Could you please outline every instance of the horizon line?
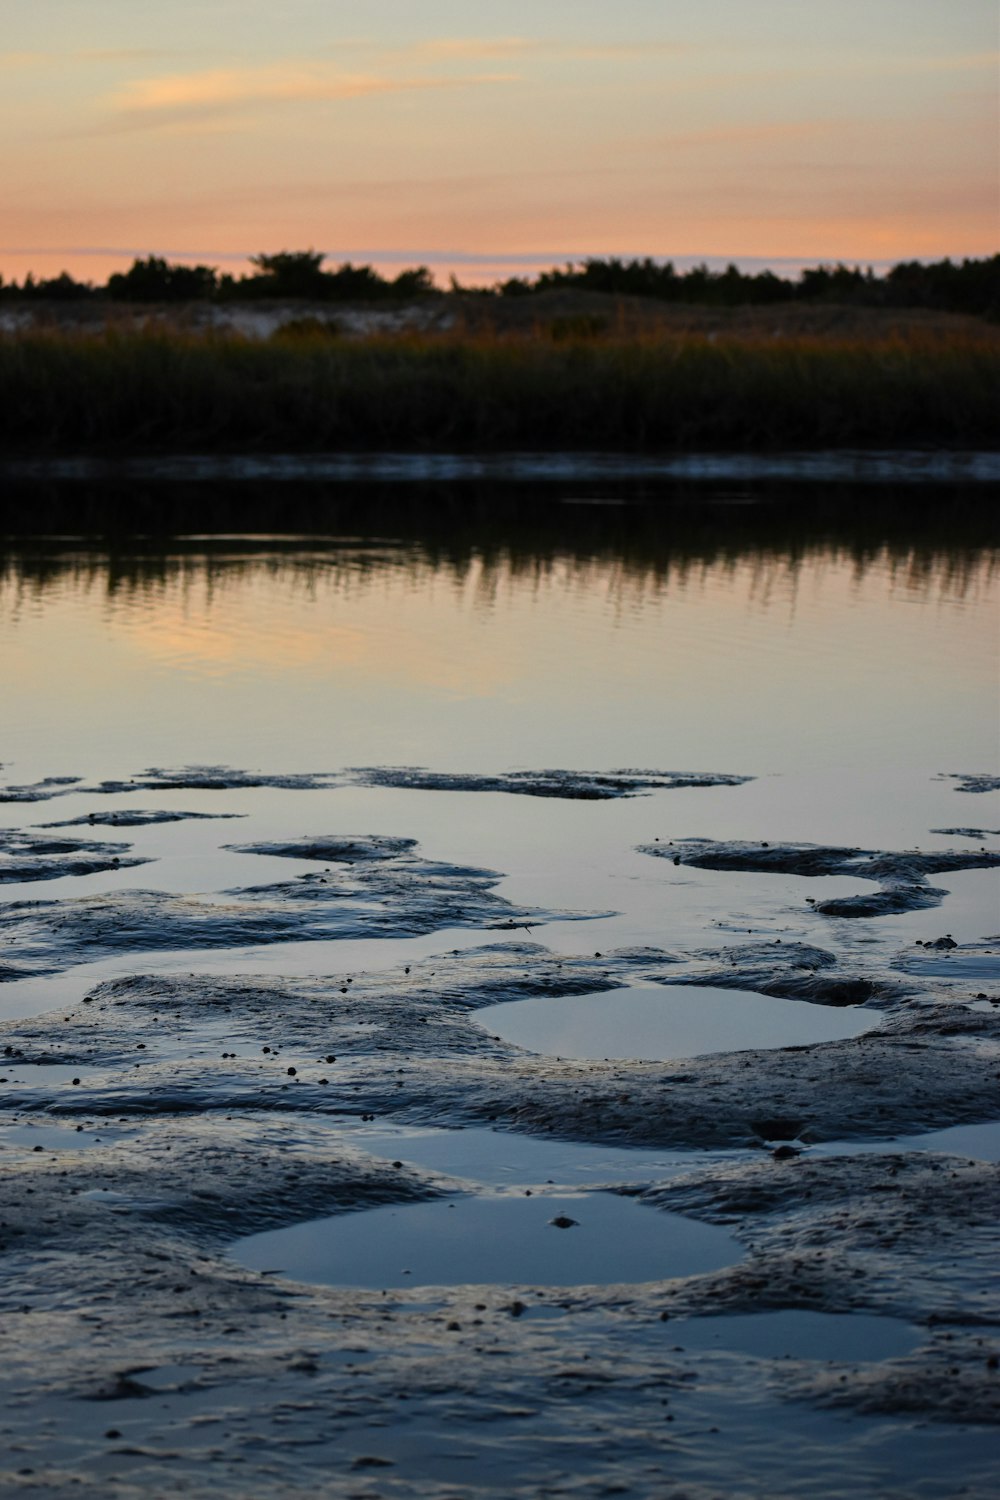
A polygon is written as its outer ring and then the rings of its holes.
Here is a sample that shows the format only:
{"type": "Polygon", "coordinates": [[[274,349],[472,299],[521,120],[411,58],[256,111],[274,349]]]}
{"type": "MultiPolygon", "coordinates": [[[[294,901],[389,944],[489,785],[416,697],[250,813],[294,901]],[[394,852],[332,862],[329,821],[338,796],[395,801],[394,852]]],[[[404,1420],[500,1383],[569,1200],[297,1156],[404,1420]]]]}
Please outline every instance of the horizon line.
{"type": "MultiPolygon", "coordinates": [[[[820,257],[805,255],[773,255],[688,252],[669,254],[651,254],[639,252],[534,252],[490,253],[458,250],[400,249],[356,247],[322,251],[323,259],[344,262],[379,262],[409,266],[461,266],[489,268],[578,265],[589,260],[650,260],[661,265],[671,262],[684,270],[702,264],[725,267],[730,264],[759,271],[771,268],[800,269],[807,266],[840,265],[886,269],[900,263],[900,257],[820,257]]],[[[254,254],[275,252],[169,249],[114,246],[67,246],[47,247],[0,246],[0,256],[120,257],[139,261],[150,255],[181,262],[213,260],[234,264],[250,263],[254,254]]],[[[915,256],[901,258],[929,264],[943,257],[915,256]]],[[[955,252],[944,259],[983,258],[955,252]]]]}

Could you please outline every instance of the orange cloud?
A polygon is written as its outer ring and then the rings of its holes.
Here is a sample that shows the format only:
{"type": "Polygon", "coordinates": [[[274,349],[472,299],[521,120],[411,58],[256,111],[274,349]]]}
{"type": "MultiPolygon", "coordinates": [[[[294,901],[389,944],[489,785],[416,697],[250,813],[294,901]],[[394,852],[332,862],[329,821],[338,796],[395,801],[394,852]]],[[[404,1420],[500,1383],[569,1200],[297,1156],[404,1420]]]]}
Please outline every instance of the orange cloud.
{"type": "Polygon", "coordinates": [[[433,90],[516,81],[511,74],[481,74],[458,77],[397,77],[360,73],[347,73],[322,63],[287,61],[267,65],[213,69],[134,80],[111,97],[110,106],[119,126],[150,126],[195,120],[272,105],[345,100],[374,95],[423,90],[433,90]]]}

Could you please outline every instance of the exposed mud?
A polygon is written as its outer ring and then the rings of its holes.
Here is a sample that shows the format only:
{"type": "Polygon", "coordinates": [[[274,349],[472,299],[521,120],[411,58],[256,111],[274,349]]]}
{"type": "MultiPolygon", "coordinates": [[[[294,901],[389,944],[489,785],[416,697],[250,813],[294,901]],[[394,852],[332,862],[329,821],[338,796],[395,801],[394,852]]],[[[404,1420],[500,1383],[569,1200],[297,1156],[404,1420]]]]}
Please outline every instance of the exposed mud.
{"type": "MultiPolygon", "coordinates": [[[[653,950],[616,952],[589,959],[560,957],[532,943],[502,943],[416,962],[386,973],[299,980],[165,974],[108,980],[78,1010],[6,1027],[6,1036],[27,1062],[70,1063],[88,1070],[86,1089],[59,1082],[10,1084],[7,1096],[12,1107],[66,1116],[258,1111],[391,1116],[407,1123],[451,1126],[489,1124],[579,1140],[662,1147],[758,1147],[767,1140],[864,1139],[982,1120],[997,1115],[1000,1014],[907,998],[902,984],[870,977],[867,1004],[884,1012],[879,1027],[853,1039],[816,1045],[715,1053],[674,1063],[570,1061],[534,1055],[489,1035],[475,1020],[475,1011],[502,1001],[606,991],[634,982],[719,982],[794,995],[799,981],[811,977],[795,944],[748,945],[721,974],[715,951],[685,959],[653,950]]],[[[861,985],[857,976],[839,976],[845,985],[861,985]]]]}
{"type": "Polygon", "coordinates": [[[274,788],[290,790],[314,790],[342,784],[342,779],[331,773],[300,773],[266,774],[218,766],[190,766],[176,770],[151,768],[133,778],[122,780],[104,780],[95,786],[80,789],[90,793],[114,794],[139,790],[225,790],[255,788],[274,788]]]}
{"type": "Polygon", "coordinates": [[[938,906],[948,892],[929,884],[926,876],[1000,865],[1000,853],[985,850],[954,852],[916,850],[892,852],[802,844],[780,844],[684,839],[640,846],[640,852],[671,860],[675,864],[715,870],[790,874],[808,877],[841,875],[856,876],[879,884],[878,892],[808,902],[818,914],[839,917],[872,917],[938,906]]]}
{"type": "MultiPolygon", "coordinates": [[[[736,786],[754,779],[748,776],[714,773],[623,770],[603,774],[561,770],[525,771],[493,775],[440,773],[414,767],[390,767],[354,768],[341,772],[265,774],[221,766],[190,766],[174,770],[151,768],[128,779],[109,779],[85,788],[78,777],[48,778],[33,785],[0,787],[0,801],[41,801],[75,790],[92,795],[164,790],[235,790],[253,788],[316,790],[351,784],[430,790],[499,791],[537,796],[590,800],[606,800],[664,788],[736,786]]],[[[145,813],[133,815],[132,821],[152,822],[211,814],[169,813],[156,818],[145,813]]],[[[129,814],[115,814],[116,823],[127,827],[129,814]]],[[[73,822],[97,822],[88,815],[73,822]]],[[[111,814],[99,820],[111,822],[111,814]]]]}
{"type": "Polygon", "coordinates": [[[149,863],[147,858],[127,855],[130,844],[45,837],[23,831],[0,830],[0,883],[25,883],[71,876],[81,876],[149,863]]]}
{"type": "Polygon", "coordinates": [[[64,777],[47,777],[33,784],[0,786],[0,803],[28,803],[48,800],[76,789],[81,781],[79,777],[68,776],[64,777]]]}
{"type": "MultiPolygon", "coordinates": [[[[77,900],[12,902],[0,907],[0,935],[17,965],[16,974],[53,971],[87,959],[115,953],[194,949],[220,949],[291,941],[377,937],[412,937],[449,927],[526,928],[543,921],[588,915],[513,906],[492,890],[501,877],[492,871],[425,860],[415,852],[415,840],[360,837],[311,842],[307,847],[328,851],[307,856],[328,860],[337,867],[285,881],[223,893],[227,899],[207,899],[148,890],[126,890],[77,900]]],[[[301,854],[300,844],[278,846],[284,852],[301,854]]],[[[254,852],[267,852],[269,845],[257,845],[254,852]]]]}
{"type": "Polygon", "coordinates": [[[407,854],[418,845],[416,839],[382,836],[330,836],[321,838],[307,838],[284,842],[263,842],[223,846],[233,851],[271,856],[315,860],[327,863],[342,863],[357,864],[373,861],[396,859],[401,855],[407,854]]]}
{"type": "MultiPolygon", "coordinates": [[[[227,845],[233,852],[316,862],[309,874],[209,897],[120,890],[98,897],[0,904],[1,979],[134,952],[135,971],[88,986],[81,973],[47,1013],[0,1024],[0,1309],[6,1340],[0,1383],[3,1493],[100,1499],[287,1495],[447,1500],[655,1494],[659,1500],[791,1500],[856,1496],[861,1452],[884,1500],[989,1500],[995,1475],[992,1426],[1000,1421],[1000,1295],[994,1271],[1000,1171],[987,1163],[893,1148],[890,1138],[1000,1118],[1000,1007],[984,1005],[966,971],[994,959],[996,945],[931,938],[903,951],[804,938],[567,954],[502,932],[576,914],[517,907],[498,896],[495,871],[425,859],[412,837],[338,834],[227,845]],[[570,1232],[580,1234],[592,1188],[638,1198],[641,1208],[726,1226],[744,1253],[724,1269],[633,1284],[586,1286],[448,1286],[371,1292],[311,1285],[241,1268],[228,1252],[240,1237],[316,1218],[494,1191],[406,1161],[405,1130],[430,1126],[628,1149],[637,1165],[586,1180],[570,1232]],[[496,1002],[615,992],[633,984],[711,985],[869,1011],[874,1027],[849,1041],[707,1054],[676,1062],[574,1061],[536,1055],[494,1037],[477,1016],[496,1002]],[[350,969],[314,977],[143,971],[143,958],[296,939],[424,935],[459,926],[495,930],[481,946],[350,969]],[[690,1320],[789,1310],[891,1318],[916,1331],[912,1351],[865,1359],[781,1358],[697,1345],[690,1320]],[[399,1139],[398,1157],[364,1144],[374,1118],[399,1139]],[[822,1144],[886,1145],[868,1155],[822,1144]],[[674,1153],[659,1169],[638,1148],[674,1153]]],[[[889,892],[929,891],[928,874],[1000,863],[996,856],[698,842],[646,846],[648,852],[713,869],[857,875],[889,892]]],[[[89,842],[10,833],[3,858],[51,860],[87,857],[89,842]]],[[[526,1176],[503,1191],[557,1195],[557,1183],[526,1176]]]]}
{"type": "Polygon", "coordinates": [[[664,788],[735,786],[750,781],[753,777],[716,773],[672,772],[623,770],[606,773],[590,773],[561,770],[523,771],[494,775],[441,773],[413,767],[354,768],[352,775],[364,785],[424,790],[502,792],[534,796],[592,800],[607,800],[664,788]]]}
{"type": "Polygon", "coordinates": [[[955,790],[970,793],[983,793],[1000,789],[1000,775],[981,773],[948,773],[941,778],[958,782],[955,790]]]}
{"type": "Polygon", "coordinates": [[[135,827],[184,821],[234,819],[245,815],[231,813],[158,810],[116,809],[88,813],[71,819],[38,824],[44,828],[55,828],[85,826],[135,827]]]}
{"type": "MultiPolygon", "coordinates": [[[[882,1485],[884,1496],[954,1494],[955,1453],[942,1468],[937,1432],[962,1423],[964,1492],[986,1498],[991,1480],[987,1426],[1000,1420],[1000,1309],[993,1275],[1000,1175],[995,1167],[936,1156],[811,1157],[803,1137],[820,1130],[888,1133],[918,1120],[970,1118],[996,1104],[996,1068],[939,1042],[956,1009],[901,1005],[887,1029],[846,1044],[662,1065],[555,1065],[498,1045],[474,1025],[475,1008],[502,995],[559,991],[713,963],[645,952],[562,960],[536,945],[505,945],[385,974],[302,983],[150,977],[105,983],[84,1007],[4,1029],[27,1059],[77,1056],[87,1083],[10,1098],[21,1120],[67,1121],[60,1144],[7,1146],[0,1189],[9,1401],[2,1422],[13,1454],[6,1491],[51,1495],[79,1475],[83,1495],[326,1493],[334,1496],[583,1495],[635,1491],[667,1496],[798,1496],[796,1473],[823,1472],[822,1494],[848,1496],[857,1473],[843,1425],[822,1426],[821,1411],[918,1417],[931,1429],[906,1427],[909,1466],[920,1458],[920,1484],[882,1485]],[[727,1226],[746,1250],[738,1264],[700,1276],[605,1287],[461,1287],[381,1293],[298,1285],[238,1268],[225,1251],[238,1236],[312,1217],[480,1190],[364,1153],[341,1114],[459,1122],[496,1116],[510,1128],[601,1140],[717,1142],[722,1135],[750,1146],[727,1162],[698,1162],[672,1181],[617,1186],[646,1205],[727,1226]],[[923,1329],[916,1351],[874,1363],[737,1356],[686,1349],[686,1319],[789,1308],[895,1316],[923,1329]],[[785,1435],[766,1459],[759,1453],[760,1424],[785,1435]],[[54,1432],[30,1419],[41,1404],[59,1415],[54,1432]],[[762,1138],[799,1137],[768,1155],[762,1138]],[[83,1121],[95,1142],[75,1150],[83,1121]]],[[[997,1036],[980,1017],[963,1034],[997,1036]]]]}

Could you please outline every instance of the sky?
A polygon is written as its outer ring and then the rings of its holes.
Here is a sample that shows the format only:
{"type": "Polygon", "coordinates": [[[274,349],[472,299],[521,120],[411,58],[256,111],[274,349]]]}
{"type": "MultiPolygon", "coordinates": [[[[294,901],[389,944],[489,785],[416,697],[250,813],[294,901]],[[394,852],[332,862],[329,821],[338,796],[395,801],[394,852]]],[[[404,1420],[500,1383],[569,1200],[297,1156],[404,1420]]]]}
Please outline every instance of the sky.
{"type": "Polygon", "coordinates": [[[240,272],[254,253],[310,248],[388,270],[423,263],[439,278],[481,283],[590,255],[636,255],[784,270],[836,260],[881,266],[900,260],[987,255],[1000,249],[998,183],[1000,13],[994,0],[480,0],[280,0],[0,0],[0,276],[71,274],[100,281],[138,255],[157,254],[240,272]]]}

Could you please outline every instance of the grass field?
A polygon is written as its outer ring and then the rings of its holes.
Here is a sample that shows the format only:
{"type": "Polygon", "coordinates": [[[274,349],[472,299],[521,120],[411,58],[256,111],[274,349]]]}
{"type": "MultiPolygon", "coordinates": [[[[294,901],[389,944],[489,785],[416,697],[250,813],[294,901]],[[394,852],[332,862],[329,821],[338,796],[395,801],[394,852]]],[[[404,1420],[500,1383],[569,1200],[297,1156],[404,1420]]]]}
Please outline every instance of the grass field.
{"type": "Polygon", "coordinates": [[[1000,381],[1000,341],[988,337],[927,335],[858,337],[794,335],[776,339],[756,334],[625,333],[568,318],[526,338],[469,332],[340,338],[308,324],[264,340],[178,329],[30,330],[0,338],[0,439],[6,452],[221,451],[612,449],[633,451],[856,446],[996,446],[1000,381]]]}

